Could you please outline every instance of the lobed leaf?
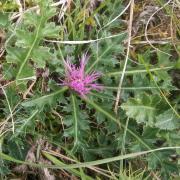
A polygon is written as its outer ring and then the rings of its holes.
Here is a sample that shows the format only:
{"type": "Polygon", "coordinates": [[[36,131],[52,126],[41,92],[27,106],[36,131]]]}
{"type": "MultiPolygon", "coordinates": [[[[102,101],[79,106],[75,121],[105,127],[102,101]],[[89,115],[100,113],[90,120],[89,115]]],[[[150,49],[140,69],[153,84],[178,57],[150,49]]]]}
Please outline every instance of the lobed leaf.
{"type": "Polygon", "coordinates": [[[41,108],[48,104],[50,105],[56,101],[57,101],[58,98],[60,94],[67,90],[67,87],[63,87],[65,88],[60,88],[62,89],[58,90],[57,91],[47,95],[45,95],[41,97],[28,101],[22,103],[22,106],[27,107],[31,107],[36,106],[40,108],[41,108]]]}
{"type": "Polygon", "coordinates": [[[167,130],[172,130],[179,129],[180,127],[180,121],[178,117],[176,116],[172,110],[173,109],[169,109],[167,110],[161,114],[160,114],[156,117],[156,121],[155,126],[158,127],[158,128],[164,130],[162,129],[167,130]]]}
{"type": "Polygon", "coordinates": [[[137,98],[129,98],[127,102],[122,104],[121,107],[126,113],[126,115],[134,119],[139,123],[144,123],[148,125],[153,126],[154,125],[154,121],[157,113],[158,108],[157,105],[160,100],[158,96],[152,96],[145,94],[141,94],[143,95],[137,98]]]}

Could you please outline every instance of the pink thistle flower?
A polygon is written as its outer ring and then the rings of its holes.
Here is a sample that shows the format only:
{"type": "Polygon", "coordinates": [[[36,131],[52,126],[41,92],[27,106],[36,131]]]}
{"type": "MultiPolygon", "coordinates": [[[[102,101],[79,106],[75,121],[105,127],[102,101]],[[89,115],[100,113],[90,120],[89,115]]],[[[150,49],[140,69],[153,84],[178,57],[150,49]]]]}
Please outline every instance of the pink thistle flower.
{"type": "Polygon", "coordinates": [[[101,75],[101,73],[96,72],[92,72],[88,74],[85,73],[85,65],[87,64],[88,58],[85,54],[84,54],[80,60],[79,59],[80,63],[79,67],[78,67],[70,62],[70,60],[68,59],[64,62],[65,70],[65,79],[64,79],[62,84],[65,86],[67,86],[71,89],[75,91],[79,94],[84,97],[87,94],[92,90],[102,90],[103,88],[102,86],[95,82],[101,75]]]}

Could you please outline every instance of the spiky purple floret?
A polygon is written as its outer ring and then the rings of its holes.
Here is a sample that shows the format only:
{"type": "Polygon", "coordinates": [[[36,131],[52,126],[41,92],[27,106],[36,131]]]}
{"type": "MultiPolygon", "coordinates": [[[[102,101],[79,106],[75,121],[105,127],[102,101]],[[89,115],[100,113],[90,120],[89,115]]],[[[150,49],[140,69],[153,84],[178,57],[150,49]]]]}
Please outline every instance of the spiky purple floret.
{"type": "Polygon", "coordinates": [[[79,59],[80,63],[79,67],[78,67],[70,62],[70,60],[68,60],[64,62],[65,66],[65,78],[63,81],[63,85],[67,86],[71,89],[75,91],[81,95],[81,96],[85,96],[87,94],[92,90],[102,90],[103,88],[102,86],[95,82],[101,75],[101,73],[97,72],[92,72],[88,74],[85,73],[85,66],[88,60],[88,57],[85,55],[84,54],[80,60],[79,59]]]}

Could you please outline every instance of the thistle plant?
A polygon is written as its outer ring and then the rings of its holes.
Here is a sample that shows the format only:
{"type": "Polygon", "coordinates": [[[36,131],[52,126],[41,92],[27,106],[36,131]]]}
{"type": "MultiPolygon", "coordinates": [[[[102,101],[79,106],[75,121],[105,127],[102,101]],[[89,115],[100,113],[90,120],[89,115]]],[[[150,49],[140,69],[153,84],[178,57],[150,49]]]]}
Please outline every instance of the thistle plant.
{"type": "MultiPolygon", "coordinates": [[[[180,84],[179,77],[180,58],[175,52],[179,47],[175,48],[176,39],[173,35],[174,43],[155,44],[160,51],[156,51],[146,44],[143,48],[144,36],[142,36],[144,27],[139,28],[141,34],[133,35],[129,56],[125,57],[126,51],[127,34],[125,19],[129,22],[127,14],[132,12],[127,11],[128,5],[123,1],[118,0],[110,1],[95,0],[93,6],[91,1],[80,1],[48,0],[14,1],[20,3],[15,8],[9,0],[0,0],[0,7],[0,52],[1,102],[0,109],[0,179],[15,179],[25,177],[35,179],[67,179],[71,178],[92,180],[93,179],[145,179],[146,174],[149,179],[177,179],[179,175],[180,134],[179,95],[180,84]],[[117,115],[113,112],[116,95],[120,88],[121,92],[117,115]],[[118,89],[119,80],[123,76],[123,85],[118,89]],[[127,67],[124,60],[128,58],[127,67]],[[125,12],[122,20],[121,18],[122,12],[125,12]],[[63,79],[59,85],[59,77],[63,79]],[[25,171],[21,175],[22,167],[25,171]],[[75,58],[81,54],[80,59],[75,58]],[[76,60],[74,64],[71,58],[76,60]],[[93,8],[89,8],[90,3],[93,8]],[[31,172],[35,172],[33,177],[31,172]]],[[[156,24],[156,19],[153,18],[153,25],[152,29],[161,27],[162,22],[166,22],[169,18],[172,25],[176,18],[170,18],[172,12],[163,20],[162,9],[155,16],[162,17],[161,25],[156,24]]],[[[139,13],[144,7],[142,2],[138,5],[138,11],[135,11],[134,25],[139,13]]],[[[157,7],[157,2],[150,1],[151,5],[157,7]]],[[[150,22],[147,30],[152,26],[150,22]]],[[[153,38],[153,34],[148,38],[153,38]]]]}
{"type": "Polygon", "coordinates": [[[94,72],[94,71],[90,73],[89,74],[85,72],[85,67],[88,61],[89,57],[85,54],[84,54],[79,61],[80,64],[79,67],[78,67],[70,62],[70,60],[68,59],[64,62],[65,70],[65,78],[62,85],[68,86],[69,88],[73,90],[79,94],[83,97],[88,94],[91,90],[96,90],[98,91],[103,89],[103,87],[99,84],[95,82],[101,75],[102,74],[98,72],[94,72]]]}

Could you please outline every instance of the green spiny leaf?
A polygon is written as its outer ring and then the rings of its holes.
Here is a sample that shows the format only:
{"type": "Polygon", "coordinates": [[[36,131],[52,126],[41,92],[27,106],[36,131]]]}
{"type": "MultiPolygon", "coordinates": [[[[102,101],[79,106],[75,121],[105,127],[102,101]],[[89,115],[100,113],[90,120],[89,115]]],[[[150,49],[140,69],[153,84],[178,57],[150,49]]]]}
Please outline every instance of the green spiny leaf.
{"type": "Polygon", "coordinates": [[[180,128],[180,122],[178,117],[173,113],[172,109],[168,109],[170,110],[167,110],[163,113],[159,115],[156,117],[156,121],[155,126],[161,129],[169,130],[173,130],[178,129],[180,128]]]}
{"type": "Polygon", "coordinates": [[[29,32],[25,30],[20,29],[19,28],[16,32],[17,39],[16,46],[24,48],[30,48],[33,43],[35,38],[35,34],[33,32],[29,32]]]}
{"type": "Polygon", "coordinates": [[[35,13],[37,12],[28,12],[25,15],[21,24],[16,30],[15,32],[16,42],[12,41],[13,42],[9,41],[7,46],[6,47],[8,53],[7,57],[7,61],[14,64],[18,64],[14,68],[16,67],[17,71],[16,78],[16,83],[18,84],[27,82],[30,78],[28,77],[34,77],[35,75],[34,67],[32,67],[32,62],[31,64],[31,68],[29,61],[31,60],[35,62],[38,67],[45,67],[45,61],[50,57],[49,54],[48,49],[42,48],[43,47],[38,47],[43,40],[44,37],[57,37],[59,32],[59,27],[56,27],[54,22],[50,23],[46,22],[56,14],[56,8],[54,7],[50,7],[50,1],[46,1],[42,0],[43,1],[39,1],[40,13],[40,14],[35,13]],[[18,47],[22,47],[19,50],[18,52],[18,47]]]}
{"type": "Polygon", "coordinates": [[[126,111],[127,116],[128,116],[135,119],[138,123],[144,123],[148,125],[153,126],[157,111],[158,106],[157,108],[156,106],[159,101],[159,97],[157,96],[150,96],[146,94],[143,94],[141,97],[137,98],[130,98],[127,102],[122,104],[122,109],[126,111]]]}
{"type": "Polygon", "coordinates": [[[29,101],[22,103],[22,106],[27,107],[31,107],[36,106],[40,108],[41,108],[47,104],[51,104],[56,101],[60,94],[67,90],[67,87],[63,87],[65,88],[60,88],[62,89],[58,90],[57,91],[50,94],[46,95],[43,96],[29,101]]]}
{"type": "Polygon", "coordinates": [[[60,26],[56,26],[54,22],[49,22],[51,23],[46,23],[46,24],[42,31],[42,35],[43,37],[54,38],[58,38],[59,36],[60,26]]]}
{"type": "Polygon", "coordinates": [[[15,47],[6,47],[7,54],[6,59],[8,63],[19,63],[24,59],[27,52],[26,53],[26,49],[15,47]]]}
{"type": "Polygon", "coordinates": [[[79,105],[80,102],[78,100],[74,95],[71,95],[71,102],[70,107],[72,114],[73,115],[68,115],[64,120],[64,122],[68,128],[65,131],[64,136],[69,137],[73,137],[74,139],[74,145],[72,151],[75,152],[81,147],[85,148],[84,139],[87,138],[88,133],[87,132],[89,129],[89,124],[87,115],[82,111],[84,110],[80,110],[79,105]]]}
{"type": "Polygon", "coordinates": [[[28,25],[30,25],[30,24],[34,26],[35,27],[37,27],[39,23],[40,19],[40,16],[39,16],[35,13],[31,11],[29,12],[28,12],[24,14],[24,18],[25,22],[24,23],[28,25]]]}
{"type": "Polygon", "coordinates": [[[29,80],[36,79],[35,74],[35,70],[31,67],[30,66],[26,61],[26,64],[23,65],[23,70],[22,68],[21,74],[20,72],[19,74],[20,70],[17,75],[18,77],[18,82],[21,82],[29,80]]]}
{"type": "Polygon", "coordinates": [[[16,121],[17,125],[16,124],[15,134],[13,136],[15,139],[18,135],[26,133],[27,128],[31,130],[35,128],[34,118],[38,112],[38,110],[35,110],[34,112],[33,110],[29,117],[25,118],[26,117],[22,118],[22,116],[19,120],[19,123],[18,120],[16,121]]]}
{"type": "Polygon", "coordinates": [[[44,68],[47,60],[49,60],[51,57],[51,55],[49,51],[50,50],[49,48],[40,46],[40,47],[37,48],[33,50],[32,57],[33,61],[36,63],[38,68],[44,68]]]}

